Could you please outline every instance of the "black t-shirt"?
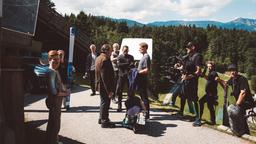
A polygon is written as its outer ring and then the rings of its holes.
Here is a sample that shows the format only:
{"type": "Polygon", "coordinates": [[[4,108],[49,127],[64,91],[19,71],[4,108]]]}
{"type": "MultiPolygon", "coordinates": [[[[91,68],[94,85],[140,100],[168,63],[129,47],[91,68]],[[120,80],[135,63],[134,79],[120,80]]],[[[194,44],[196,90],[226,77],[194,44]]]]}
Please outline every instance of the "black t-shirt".
{"type": "Polygon", "coordinates": [[[122,54],[117,57],[117,62],[118,60],[117,64],[119,68],[119,75],[122,76],[126,74],[128,74],[128,73],[130,69],[131,64],[134,62],[134,57],[132,55],[128,54],[124,55],[125,54],[122,54]]]}
{"type": "Polygon", "coordinates": [[[203,60],[202,55],[199,53],[194,53],[194,54],[187,57],[185,61],[185,69],[187,73],[187,74],[191,74],[195,73],[197,69],[196,68],[198,65],[199,67],[202,66],[203,60]]]}
{"type": "Polygon", "coordinates": [[[218,84],[216,80],[215,79],[217,76],[218,78],[218,75],[216,71],[210,71],[207,78],[207,81],[205,89],[206,93],[209,94],[209,93],[213,95],[214,96],[218,95],[217,94],[217,86],[218,84]]]}
{"type": "MultiPolygon", "coordinates": [[[[185,70],[187,73],[188,74],[194,74],[196,72],[197,68],[198,65],[199,67],[202,66],[203,60],[202,55],[199,53],[194,53],[193,55],[189,55],[189,56],[186,61],[185,64],[185,70]]],[[[188,84],[191,85],[193,85],[193,90],[194,88],[196,92],[197,91],[198,85],[198,76],[194,76],[194,77],[188,80],[188,84]]]]}
{"type": "Polygon", "coordinates": [[[232,78],[228,80],[227,84],[231,86],[232,86],[232,92],[233,90],[232,95],[236,98],[234,99],[238,100],[239,96],[241,90],[245,90],[246,92],[246,96],[244,102],[248,102],[249,103],[253,101],[252,95],[250,89],[248,82],[248,81],[244,76],[240,75],[239,74],[236,78],[232,78]]]}

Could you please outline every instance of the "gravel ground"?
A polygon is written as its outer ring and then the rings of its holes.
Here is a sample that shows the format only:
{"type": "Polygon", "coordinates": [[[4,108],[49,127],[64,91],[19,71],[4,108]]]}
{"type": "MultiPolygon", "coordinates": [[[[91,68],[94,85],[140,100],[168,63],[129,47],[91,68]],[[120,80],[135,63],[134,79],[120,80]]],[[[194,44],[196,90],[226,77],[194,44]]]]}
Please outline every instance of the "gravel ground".
{"type": "MultiPolygon", "coordinates": [[[[90,96],[91,91],[81,87],[76,87],[71,96],[71,109],[68,113],[63,109],[61,120],[60,140],[65,144],[142,144],[153,144],[157,143],[162,144],[231,144],[250,144],[251,142],[207,127],[193,127],[191,122],[183,120],[174,115],[173,115],[153,109],[151,111],[151,115],[150,120],[144,128],[138,134],[134,134],[132,130],[121,127],[120,123],[123,119],[125,114],[124,112],[116,112],[117,105],[111,103],[110,116],[111,121],[117,123],[117,127],[110,129],[102,129],[97,122],[99,115],[99,104],[100,102],[99,95],[90,96]]],[[[34,140],[28,140],[28,143],[40,143],[43,139],[45,132],[48,116],[48,110],[45,105],[45,95],[31,95],[25,97],[25,116],[28,126],[27,138],[30,139],[34,138],[34,140]]]]}

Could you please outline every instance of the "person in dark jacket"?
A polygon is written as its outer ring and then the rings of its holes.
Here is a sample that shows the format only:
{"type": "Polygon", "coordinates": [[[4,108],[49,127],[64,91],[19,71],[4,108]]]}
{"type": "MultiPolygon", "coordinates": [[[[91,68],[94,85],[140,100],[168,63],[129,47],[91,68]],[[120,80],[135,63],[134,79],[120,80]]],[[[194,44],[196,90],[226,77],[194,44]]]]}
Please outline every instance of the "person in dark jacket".
{"type": "Polygon", "coordinates": [[[97,56],[96,50],[96,46],[93,44],[91,44],[90,47],[91,53],[87,56],[86,65],[86,71],[84,77],[84,78],[88,76],[89,76],[90,80],[91,92],[92,90],[91,96],[94,96],[96,94],[95,91],[95,62],[98,55],[97,56]]]}
{"type": "Polygon", "coordinates": [[[111,128],[115,127],[115,125],[109,121],[109,112],[110,102],[113,96],[113,93],[115,89],[114,84],[114,72],[110,59],[110,57],[112,50],[111,46],[108,44],[104,44],[101,48],[101,54],[97,57],[96,62],[95,74],[96,78],[96,90],[99,91],[100,95],[100,114],[98,123],[101,124],[102,129],[103,128],[111,128]]]}
{"type": "Polygon", "coordinates": [[[202,67],[203,59],[202,55],[199,52],[198,54],[198,49],[194,43],[193,42],[189,42],[186,46],[186,48],[188,56],[187,56],[184,69],[185,69],[185,74],[183,74],[182,79],[184,82],[184,98],[181,99],[181,113],[183,114],[185,102],[187,98],[188,103],[194,102],[193,103],[196,114],[196,118],[194,122],[193,121],[193,126],[201,126],[201,123],[199,115],[198,98],[198,79],[202,72],[201,67],[202,67]]]}
{"type": "MultiPolygon", "coordinates": [[[[130,68],[134,63],[134,57],[132,55],[128,54],[129,50],[128,46],[124,45],[126,46],[123,46],[122,51],[123,53],[119,55],[117,59],[117,63],[119,70],[117,85],[116,90],[116,94],[118,97],[118,107],[117,111],[120,112],[122,111],[122,93],[125,85],[126,83],[128,88],[129,86],[128,74],[130,69],[130,68]]],[[[127,92],[129,93],[129,91],[127,92]]],[[[127,95],[129,96],[129,94],[127,95]]]]}

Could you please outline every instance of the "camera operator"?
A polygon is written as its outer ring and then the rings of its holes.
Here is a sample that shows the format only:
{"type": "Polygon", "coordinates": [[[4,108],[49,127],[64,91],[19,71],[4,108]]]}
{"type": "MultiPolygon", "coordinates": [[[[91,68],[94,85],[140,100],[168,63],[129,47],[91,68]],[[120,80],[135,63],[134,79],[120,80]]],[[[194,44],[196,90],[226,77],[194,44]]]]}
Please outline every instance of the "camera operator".
{"type": "MultiPolygon", "coordinates": [[[[122,51],[123,53],[118,56],[117,59],[117,65],[119,69],[117,84],[116,90],[116,94],[118,97],[118,107],[117,112],[121,112],[122,110],[122,95],[123,89],[126,83],[128,88],[129,86],[128,74],[131,65],[134,65],[134,57],[132,55],[128,54],[129,50],[128,46],[124,45],[126,46],[123,46],[122,51]]],[[[129,94],[128,95],[129,97],[129,94]]]]}
{"type": "Polygon", "coordinates": [[[196,118],[193,124],[193,126],[201,126],[201,122],[199,117],[198,100],[198,93],[197,95],[198,89],[198,79],[202,72],[201,73],[201,69],[203,58],[201,54],[197,52],[198,48],[191,42],[190,42],[186,45],[187,55],[188,56],[184,57],[184,61],[185,65],[183,65],[185,73],[182,76],[182,81],[184,81],[184,96],[185,97],[181,98],[181,106],[180,111],[182,115],[183,113],[186,100],[187,98],[188,102],[188,103],[193,102],[196,113],[196,118]]]}
{"type": "Polygon", "coordinates": [[[172,84],[173,82],[173,84],[169,93],[170,94],[167,94],[163,102],[163,105],[167,105],[170,101],[170,104],[168,105],[175,107],[175,105],[176,99],[179,94],[180,98],[184,98],[180,95],[182,95],[183,83],[181,80],[181,76],[183,72],[184,74],[183,67],[183,57],[179,57],[175,56],[176,57],[172,57],[168,58],[167,63],[167,64],[171,63],[171,65],[167,65],[167,66],[169,69],[167,70],[168,74],[167,78],[169,79],[172,84]],[[169,60],[175,60],[175,64],[174,64],[169,60]]]}

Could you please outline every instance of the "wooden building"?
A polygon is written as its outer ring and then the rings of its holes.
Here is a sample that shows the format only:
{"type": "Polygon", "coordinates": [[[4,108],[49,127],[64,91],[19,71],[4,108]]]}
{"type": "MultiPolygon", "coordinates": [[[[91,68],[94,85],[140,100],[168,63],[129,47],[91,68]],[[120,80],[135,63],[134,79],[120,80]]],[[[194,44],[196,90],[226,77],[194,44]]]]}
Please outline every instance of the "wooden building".
{"type": "MultiPolygon", "coordinates": [[[[30,35],[2,28],[2,18],[0,14],[0,86],[0,144],[25,144],[24,121],[24,97],[25,81],[30,77],[24,77],[25,65],[32,63],[36,63],[38,58],[42,52],[46,52],[51,49],[62,49],[68,53],[69,37],[69,28],[71,25],[59,14],[55,10],[48,7],[46,1],[40,1],[39,10],[36,28],[35,35],[30,35]]],[[[76,66],[83,70],[84,65],[80,62],[85,62],[85,58],[89,51],[88,49],[90,40],[85,33],[78,31],[75,42],[74,57],[74,64],[80,63],[76,66]]],[[[2,0],[0,0],[0,7],[2,2],[2,0]]]]}

